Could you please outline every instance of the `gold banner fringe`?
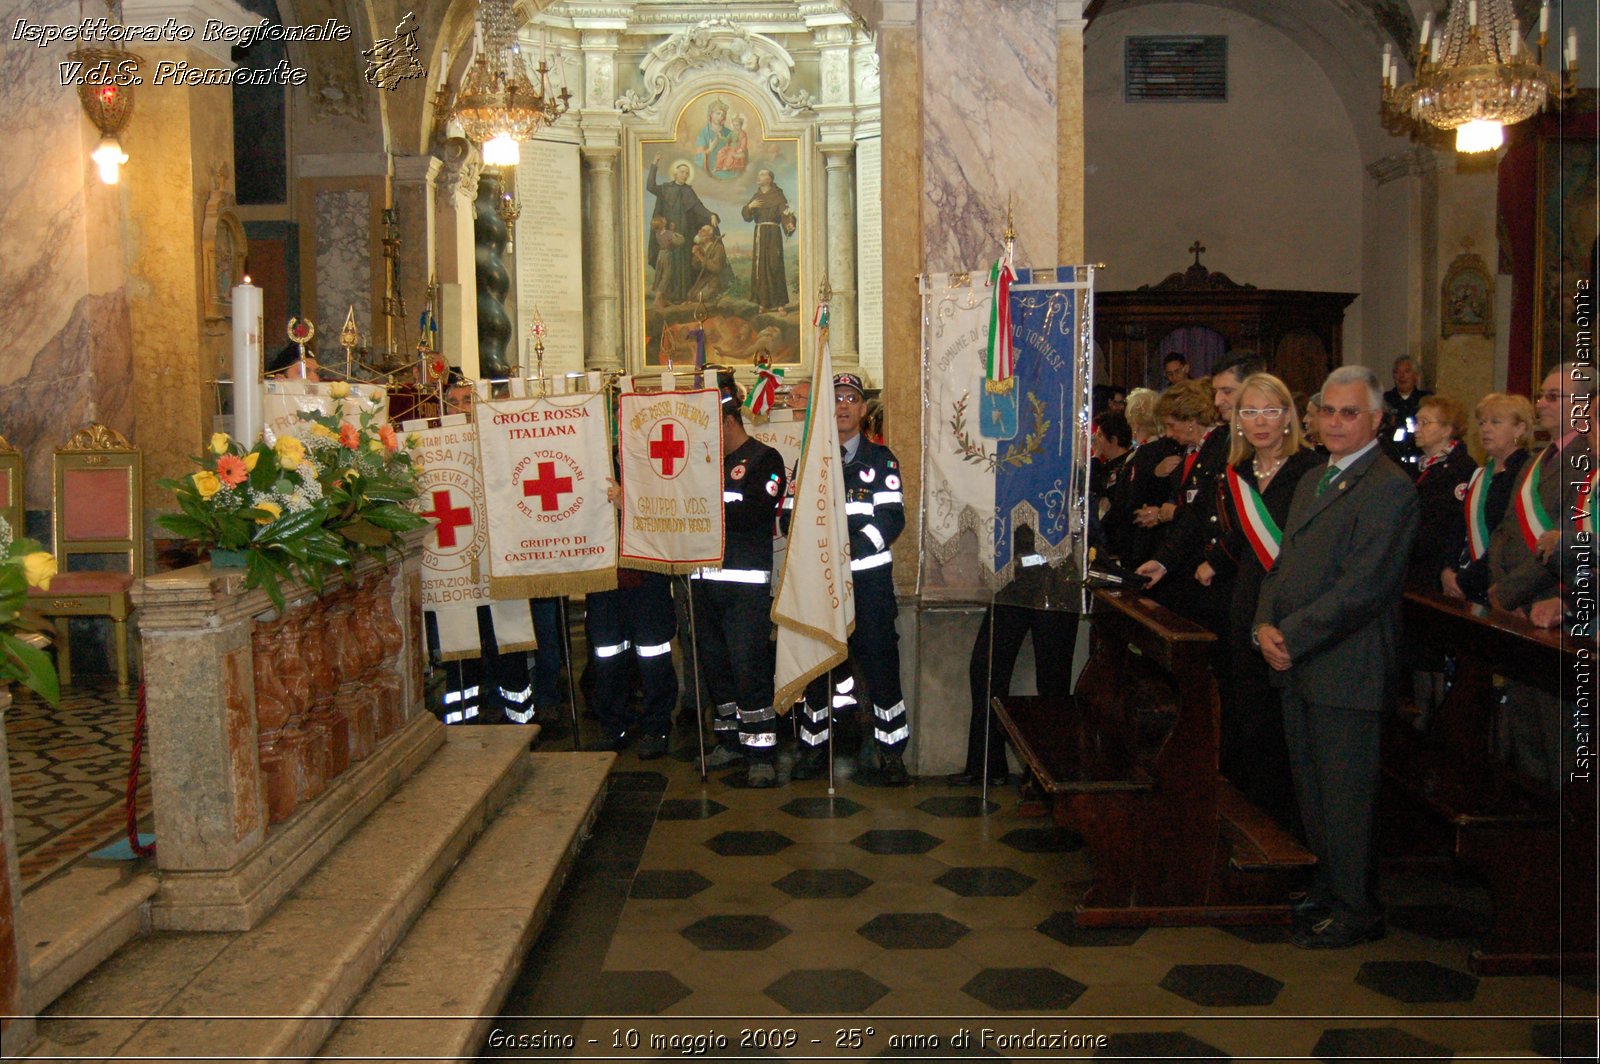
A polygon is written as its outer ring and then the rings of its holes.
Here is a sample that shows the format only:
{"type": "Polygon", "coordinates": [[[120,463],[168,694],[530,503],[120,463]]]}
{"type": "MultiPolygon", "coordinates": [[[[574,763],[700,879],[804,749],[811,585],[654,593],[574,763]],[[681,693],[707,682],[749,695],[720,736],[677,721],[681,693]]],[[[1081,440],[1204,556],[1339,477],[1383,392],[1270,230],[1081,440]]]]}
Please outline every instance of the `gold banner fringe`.
{"type": "Polygon", "coordinates": [[[442,662],[473,660],[482,657],[481,648],[475,653],[471,651],[462,651],[440,652],[437,659],[442,662]]]}
{"type": "Polygon", "coordinates": [[[513,653],[523,653],[536,651],[538,647],[536,639],[526,640],[507,645],[499,645],[498,652],[502,654],[513,653]]]}
{"type": "Polygon", "coordinates": [[[497,600],[524,598],[562,597],[613,590],[617,587],[616,569],[609,566],[603,569],[537,576],[490,577],[490,597],[497,600]]]}
{"type": "Polygon", "coordinates": [[[660,561],[652,559],[644,559],[633,557],[624,557],[618,565],[623,568],[660,573],[668,575],[687,575],[707,567],[708,563],[702,562],[689,563],[660,561]]]}

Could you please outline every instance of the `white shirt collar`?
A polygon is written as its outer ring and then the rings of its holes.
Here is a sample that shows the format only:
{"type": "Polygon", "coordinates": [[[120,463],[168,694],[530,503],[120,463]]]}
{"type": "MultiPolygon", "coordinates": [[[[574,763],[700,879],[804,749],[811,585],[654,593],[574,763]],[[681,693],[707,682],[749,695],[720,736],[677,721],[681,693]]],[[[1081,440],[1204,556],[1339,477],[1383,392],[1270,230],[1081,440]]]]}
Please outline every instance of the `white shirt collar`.
{"type": "Polygon", "coordinates": [[[1355,462],[1369,451],[1378,446],[1376,438],[1359,450],[1341,459],[1335,460],[1330,459],[1329,465],[1339,468],[1341,472],[1348,469],[1355,462]]]}
{"type": "Polygon", "coordinates": [[[847,463],[851,462],[855,460],[859,451],[862,438],[862,434],[858,433],[849,440],[841,442],[841,446],[847,463]]]}

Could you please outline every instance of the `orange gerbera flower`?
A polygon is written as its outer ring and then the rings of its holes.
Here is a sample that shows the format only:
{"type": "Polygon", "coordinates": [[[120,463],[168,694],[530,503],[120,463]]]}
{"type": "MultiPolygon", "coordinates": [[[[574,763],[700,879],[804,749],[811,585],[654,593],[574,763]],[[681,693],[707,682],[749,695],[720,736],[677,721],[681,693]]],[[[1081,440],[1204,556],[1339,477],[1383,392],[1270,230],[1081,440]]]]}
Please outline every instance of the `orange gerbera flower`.
{"type": "Polygon", "coordinates": [[[342,446],[354,450],[359,447],[359,432],[353,424],[346,422],[341,425],[339,436],[339,441],[342,446]]]}
{"type": "Polygon", "coordinates": [[[245,462],[241,457],[230,454],[224,454],[217,459],[216,474],[223,483],[232,486],[236,486],[244,482],[248,476],[248,470],[245,462]]]}
{"type": "Polygon", "coordinates": [[[399,441],[396,433],[392,426],[388,424],[383,424],[379,430],[379,435],[385,449],[392,452],[397,450],[399,445],[399,441]]]}

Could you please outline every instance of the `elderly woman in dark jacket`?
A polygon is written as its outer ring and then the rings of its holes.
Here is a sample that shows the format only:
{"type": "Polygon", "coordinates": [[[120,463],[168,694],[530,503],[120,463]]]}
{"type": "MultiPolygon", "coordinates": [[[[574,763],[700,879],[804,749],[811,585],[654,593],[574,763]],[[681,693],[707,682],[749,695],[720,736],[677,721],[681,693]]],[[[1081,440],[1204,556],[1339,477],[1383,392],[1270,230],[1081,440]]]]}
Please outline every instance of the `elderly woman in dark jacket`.
{"type": "Polygon", "coordinates": [[[1476,407],[1476,424],[1487,461],[1468,482],[1462,503],[1463,529],[1439,574],[1443,590],[1447,595],[1486,605],[1490,578],[1488,556],[1489,537],[1509,512],[1513,489],[1529,456],[1527,448],[1535,418],[1531,402],[1526,397],[1491,392],[1476,407]]]}

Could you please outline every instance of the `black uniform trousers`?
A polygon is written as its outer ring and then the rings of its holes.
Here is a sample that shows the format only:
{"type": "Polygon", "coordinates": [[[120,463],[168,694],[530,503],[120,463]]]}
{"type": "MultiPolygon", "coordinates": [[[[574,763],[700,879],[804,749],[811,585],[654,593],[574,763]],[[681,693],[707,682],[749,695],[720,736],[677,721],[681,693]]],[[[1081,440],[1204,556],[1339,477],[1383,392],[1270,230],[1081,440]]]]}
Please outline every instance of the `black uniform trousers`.
{"type": "Polygon", "coordinates": [[[1308,846],[1318,859],[1310,897],[1365,924],[1377,920],[1382,912],[1375,889],[1374,816],[1379,778],[1380,739],[1384,714],[1373,710],[1317,705],[1286,690],[1283,695],[1284,724],[1288,751],[1294,767],[1293,777],[1308,846]]]}
{"type": "Polygon", "coordinates": [[[856,617],[854,630],[849,640],[849,649],[855,669],[863,679],[873,711],[874,736],[881,750],[898,754],[906,747],[909,736],[908,719],[902,693],[896,624],[898,609],[890,565],[853,572],[856,617]]]}
{"type": "MultiPolygon", "coordinates": [[[[487,606],[479,606],[476,612],[482,656],[443,663],[447,682],[438,714],[445,723],[531,723],[536,715],[526,653],[501,654],[496,640],[492,614],[487,606]]],[[[438,636],[432,617],[427,617],[427,632],[431,647],[437,652],[438,636]]]]}
{"type": "Polygon", "coordinates": [[[988,724],[987,777],[1006,774],[1005,733],[989,710],[988,698],[1009,695],[1015,664],[1025,638],[1032,638],[1038,692],[1043,695],[1064,697],[1070,690],[1072,662],[1080,616],[1074,612],[1036,609],[1015,605],[997,603],[986,612],[971,653],[969,672],[972,711],[969,726],[965,773],[977,777],[983,769],[985,756],[985,720],[988,724]]]}
{"type": "Polygon", "coordinates": [[[777,754],[776,716],[773,707],[774,684],[769,651],[771,596],[768,584],[699,578],[691,579],[694,630],[702,679],[715,709],[713,728],[719,744],[741,748],[749,762],[775,763],[777,754]]]}
{"type": "Polygon", "coordinates": [[[631,585],[586,596],[588,635],[595,662],[595,711],[606,739],[617,739],[629,732],[663,738],[671,732],[671,717],[678,693],[678,683],[670,648],[676,625],[669,577],[653,572],[628,573],[631,585]],[[636,726],[627,716],[630,654],[637,666],[644,697],[643,712],[636,726]]]}

